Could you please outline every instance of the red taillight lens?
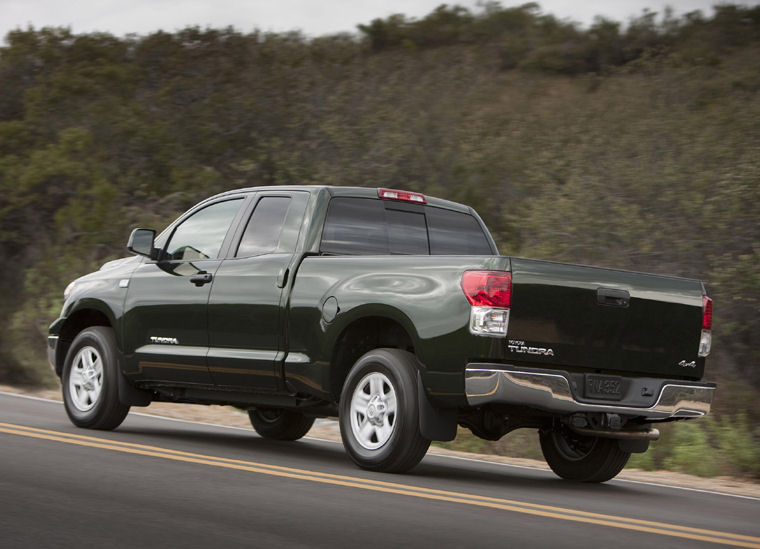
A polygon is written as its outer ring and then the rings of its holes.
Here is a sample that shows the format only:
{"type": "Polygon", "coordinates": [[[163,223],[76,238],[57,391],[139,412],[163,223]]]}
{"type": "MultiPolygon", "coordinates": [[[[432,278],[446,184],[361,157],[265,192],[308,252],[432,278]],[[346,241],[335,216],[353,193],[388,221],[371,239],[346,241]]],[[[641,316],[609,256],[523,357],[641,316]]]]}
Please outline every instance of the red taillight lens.
{"type": "Polygon", "coordinates": [[[705,295],[703,295],[702,301],[703,305],[702,328],[704,330],[711,330],[712,324],[712,299],[705,295]]]}
{"type": "Polygon", "coordinates": [[[423,194],[414,192],[383,188],[378,189],[379,198],[394,200],[416,203],[421,204],[426,204],[426,198],[423,194]]]}
{"type": "Polygon", "coordinates": [[[511,304],[511,273],[502,271],[466,271],[463,275],[461,285],[466,296],[471,305],[477,306],[509,308],[511,304]]]}

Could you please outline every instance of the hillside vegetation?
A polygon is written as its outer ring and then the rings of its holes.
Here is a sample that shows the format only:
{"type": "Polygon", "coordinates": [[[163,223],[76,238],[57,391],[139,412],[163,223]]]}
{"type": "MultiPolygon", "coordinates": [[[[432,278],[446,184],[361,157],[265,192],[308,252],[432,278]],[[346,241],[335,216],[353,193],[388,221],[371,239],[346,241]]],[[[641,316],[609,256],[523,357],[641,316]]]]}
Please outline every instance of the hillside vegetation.
{"type": "MultiPolygon", "coordinates": [[[[420,20],[397,15],[358,26],[358,34],[306,38],[301,35],[196,28],[120,38],[105,34],[75,34],[57,27],[9,32],[0,54],[0,253],[5,268],[0,283],[0,383],[52,384],[44,352],[47,327],[61,309],[63,288],[73,279],[126,252],[123,246],[132,227],[163,227],[180,212],[206,196],[235,187],[280,184],[324,184],[406,188],[470,204],[483,215],[503,253],[701,278],[715,301],[713,355],[708,359],[707,378],[720,382],[714,422],[682,431],[715,447],[735,444],[751,452],[728,470],[759,474],[757,397],[760,384],[760,152],[760,7],[721,5],[708,17],[696,12],[677,17],[648,12],[625,25],[600,18],[587,30],[542,13],[536,3],[508,9],[492,2],[475,11],[444,5],[420,20]],[[710,434],[719,424],[733,428],[738,442],[724,443],[710,434]]],[[[674,442],[655,465],[664,465],[678,445],[674,442]]]]}

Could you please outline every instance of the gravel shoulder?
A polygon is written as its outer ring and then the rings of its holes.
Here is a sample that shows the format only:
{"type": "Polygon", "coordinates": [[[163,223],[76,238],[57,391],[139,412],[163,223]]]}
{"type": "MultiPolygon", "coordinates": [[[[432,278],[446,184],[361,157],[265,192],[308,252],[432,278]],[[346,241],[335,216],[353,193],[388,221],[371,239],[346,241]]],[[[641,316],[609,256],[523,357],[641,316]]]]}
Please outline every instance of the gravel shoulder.
{"type": "MultiPolygon", "coordinates": [[[[666,471],[645,471],[637,469],[626,469],[615,478],[626,480],[673,486],[760,498],[760,484],[749,480],[727,477],[704,478],[691,475],[666,471]]],[[[209,406],[156,402],[145,408],[132,408],[133,411],[152,415],[233,427],[251,428],[247,415],[234,407],[213,405],[209,406]]],[[[542,461],[486,454],[475,454],[450,450],[431,446],[429,453],[452,456],[547,470],[548,466],[542,461]]],[[[317,420],[307,436],[313,438],[334,441],[341,441],[337,421],[331,419],[317,420]]],[[[60,401],[62,400],[60,390],[51,390],[29,389],[4,385],[0,385],[0,392],[19,394],[60,401]]]]}

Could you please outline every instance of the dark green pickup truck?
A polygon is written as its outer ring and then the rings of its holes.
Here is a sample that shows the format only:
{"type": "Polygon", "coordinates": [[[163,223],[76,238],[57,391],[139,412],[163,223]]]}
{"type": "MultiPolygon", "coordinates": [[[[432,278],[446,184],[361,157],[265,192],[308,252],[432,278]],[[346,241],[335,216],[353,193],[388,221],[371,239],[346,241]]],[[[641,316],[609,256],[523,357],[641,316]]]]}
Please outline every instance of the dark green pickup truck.
{"type": "Polygon", "coordinates": [[[615,477],[633,452],[643,452],[658,435],[653,423],[701,417],[708,413],[716,385],[700,381],[709,350],[713,306],[700,281],[501,256],[482,221],[470,207],[406,191],[341,187],[264,187],[231,191],[209,198],[185,213],[158,236],[150,229],[135,229],[127,246],[136,256],[111,262],[68,285],[61,317],[51,325],[48,346],[50,362],[62,381],[65,408],[74,425],[111,430],[122,422],[130,406],[159,401],[233,405],[248,410],[253,427],[264,437],[292,441],[305,435],[317,417],[338,416],[345,448],[359,467],[383,471],[406,471],[422,460],[431,440],[452,440],[459,424],[492,441],[519,427],[537,429],[547,463],[562,478],[598,482],[615,477]]]}

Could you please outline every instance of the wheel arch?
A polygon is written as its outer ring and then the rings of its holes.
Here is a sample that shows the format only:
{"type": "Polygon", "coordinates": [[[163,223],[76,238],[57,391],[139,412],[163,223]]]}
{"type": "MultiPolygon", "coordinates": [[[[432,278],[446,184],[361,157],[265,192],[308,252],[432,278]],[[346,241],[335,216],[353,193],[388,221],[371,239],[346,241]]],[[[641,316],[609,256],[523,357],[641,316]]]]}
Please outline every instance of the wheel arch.
{"type": "Polygon", "coordinates": [[[339,402],[340,396],[350,371],[359,358],[369,351],[381,348],[389,348],[402,350],[411,354],[416,372],[410,373],[416,379],[420,426],[423,435],[430,440],[452,440],[456,435],[456,410],[445,410],[434,407],[428,399],[424,386],[424,378],[425,366],[419,355],[419,338],[410,321],[403,313],[397,313],[401,316],[368,315],[355,318],[343,327],[332,349],[329,385],[330,393],[335,402],[339,402]]]}
{"type": "Polygon", "coordinates": [[[85,329],[94,326],[100,326],[114,328],[115,322],[112,313],[108,309],[106,313],[101,307],[90,304],[77,309],[70,313],[60,327],[58,332],[59,340],[56,350],[55,363],[55,371],[58,376],[61,376],[65,359],[72,342],[77,335],[85,329]]]}
{"type": "MultiPolygon", "coordinates": [[[[388,310],[381,313],[376,311],[371,314],[362,315],[358,313],[347,320],[336,330],[337,334],[330,353],[330,372],[329,387],[330,393],[337,403],[350,369],[358,359],[368,351],[378,348],[394,348],[404,350],[416,356],[417,342],[417,334],[408,318],[402,313],[390,314],[388,310]]],[[[422,366],[417,357],[420,370],[422,366]]]]}

